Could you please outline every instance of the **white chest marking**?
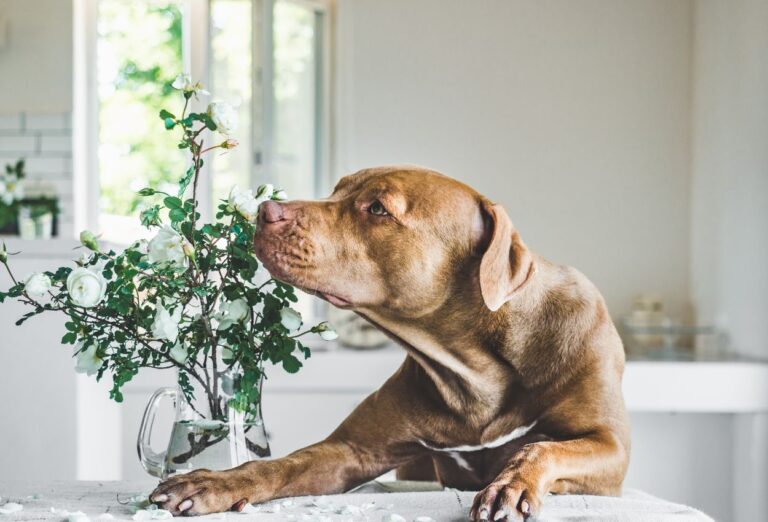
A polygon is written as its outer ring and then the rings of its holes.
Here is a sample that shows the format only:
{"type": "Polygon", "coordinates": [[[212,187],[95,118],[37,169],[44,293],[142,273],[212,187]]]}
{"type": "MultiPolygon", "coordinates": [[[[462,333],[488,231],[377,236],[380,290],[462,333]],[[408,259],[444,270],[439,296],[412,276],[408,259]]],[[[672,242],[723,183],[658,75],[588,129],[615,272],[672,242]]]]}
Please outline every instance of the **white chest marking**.
{"type": "Polygon", "coordinates": [[[465,445],[454,447],[450,447],[442,448],[433,446],[423,441],[418,441],[425,447],[434,451],[451,453],[453,458],[463,467],[462,463],[456,458],[458,456],[466,465],[466,461],[458,455],[452,455],[464,452],[473,452],[500,447],[511,441],[521,437],[528,433],[536,424],[537,420],[528,425],[517,427],[513,431],[494,440],[480,445],[465,445]]]}

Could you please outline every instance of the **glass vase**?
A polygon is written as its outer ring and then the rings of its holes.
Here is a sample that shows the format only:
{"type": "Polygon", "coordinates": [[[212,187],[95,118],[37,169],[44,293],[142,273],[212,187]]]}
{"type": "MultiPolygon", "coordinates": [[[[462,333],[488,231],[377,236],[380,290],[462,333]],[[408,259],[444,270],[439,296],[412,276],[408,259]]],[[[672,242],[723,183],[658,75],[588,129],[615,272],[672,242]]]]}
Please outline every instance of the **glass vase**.
{"type": "MultiPolygon", "coordinates": [[[[241,377],[238,371],[232,369],[219,373],[213,369],[205,374],[204,385],[197,383],[193,387],[193,398],[183,391],[181,386],[160,388],[153,394],[145,410],[138,436],[137,447],[142,466],[151,475],[164,479],[176,474],[189,472],[198,469],[223,470],[235,467],[249,461],[270,457],[270,450],[262,417],[260,404],[254,405],[245,413],[230,406],[235,381],[241,377]],[[175,405],[175,413],[170,437],[165,451],[157,453],[152,450],[150,441],[159,406],[164,399],[172,399],[175,405]]],[[[259,397],[261,385],[259,381],[259,397]]]]}

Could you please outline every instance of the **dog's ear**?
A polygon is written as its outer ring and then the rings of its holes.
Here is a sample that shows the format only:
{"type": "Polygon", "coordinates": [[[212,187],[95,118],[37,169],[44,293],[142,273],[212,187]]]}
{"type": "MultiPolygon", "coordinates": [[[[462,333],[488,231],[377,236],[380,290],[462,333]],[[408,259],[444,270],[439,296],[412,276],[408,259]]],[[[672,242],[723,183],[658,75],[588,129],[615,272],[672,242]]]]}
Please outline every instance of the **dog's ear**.
{"type": "Polygon", "coordinates": [[[535,270],[534,261],[531,253],[519,236],[506,212],[502,206],[484,200],[482,207],[484,226],[484,230],[482,242],[488,245],[481,259],[479,277],[482,296],[486,305],[490,310],[495,311],[512,298],[513,294],[525,285],[535,270]]]}

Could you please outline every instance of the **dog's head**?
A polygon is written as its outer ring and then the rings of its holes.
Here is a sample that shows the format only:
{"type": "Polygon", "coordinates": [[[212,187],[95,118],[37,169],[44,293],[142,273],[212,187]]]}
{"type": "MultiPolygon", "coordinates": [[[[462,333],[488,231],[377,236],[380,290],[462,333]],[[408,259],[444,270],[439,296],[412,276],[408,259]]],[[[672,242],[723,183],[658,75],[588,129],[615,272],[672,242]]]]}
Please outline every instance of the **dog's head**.
{"type": "Polygon", "coordinates": [[[526,282],[533,270],[532,257],[514,229],[504,209],[492,203],[467,186],[435,172],[415,167],[385,167],[365,170],[341,179],[330,198],[318,201],[268,202],[261,205],[255,244],[256,254],[273,276],[319,296],[339,307],[384,312],[402,317],[419,317],[434,311],[451,298],[472,299],[468,292],[480,296],[490,310],[496,310],[526,282]]]}

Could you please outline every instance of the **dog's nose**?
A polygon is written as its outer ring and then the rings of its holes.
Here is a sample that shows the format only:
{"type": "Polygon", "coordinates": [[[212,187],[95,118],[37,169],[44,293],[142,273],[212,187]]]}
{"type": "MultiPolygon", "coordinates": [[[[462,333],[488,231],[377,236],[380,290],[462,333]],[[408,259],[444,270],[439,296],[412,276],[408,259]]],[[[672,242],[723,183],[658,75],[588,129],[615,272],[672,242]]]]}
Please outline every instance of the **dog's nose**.
{"type": "Polygon", "coordinates": [[[284,209],[281,203],[274,201],[266,201],[260,205],[260,217],[263,222],[270,223],[275,223],[286,219],[284,209]]]}

